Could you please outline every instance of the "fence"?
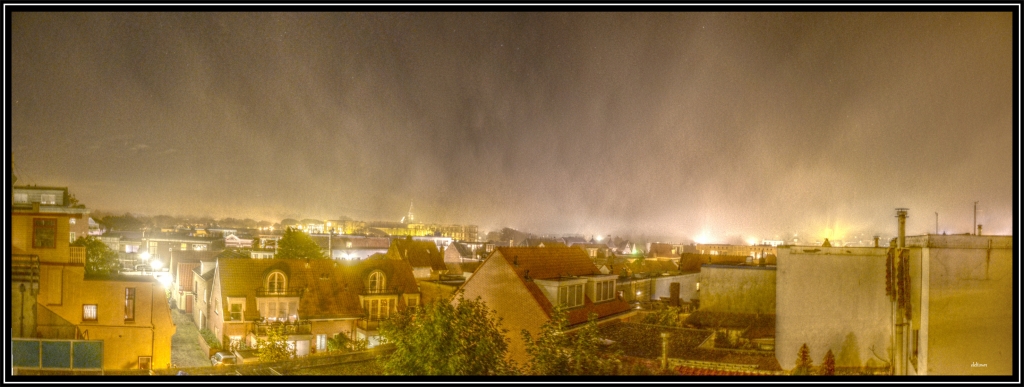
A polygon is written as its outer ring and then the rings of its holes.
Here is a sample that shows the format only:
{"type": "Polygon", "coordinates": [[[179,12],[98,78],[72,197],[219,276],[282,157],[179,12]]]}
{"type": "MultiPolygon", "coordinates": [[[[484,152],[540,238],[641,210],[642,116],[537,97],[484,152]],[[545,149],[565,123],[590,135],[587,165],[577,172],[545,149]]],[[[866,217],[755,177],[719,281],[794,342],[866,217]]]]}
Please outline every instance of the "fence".
{"type": "Polygon", "coordinates": [[[103,361],[103,342],[99,340],[58,340],[36,339],[13,339],[12,345],[13,365],[16,374],[21,369],[31,370],[76,371],[80,370],[91,371],[98,371],[102,369],[103,361]]]}

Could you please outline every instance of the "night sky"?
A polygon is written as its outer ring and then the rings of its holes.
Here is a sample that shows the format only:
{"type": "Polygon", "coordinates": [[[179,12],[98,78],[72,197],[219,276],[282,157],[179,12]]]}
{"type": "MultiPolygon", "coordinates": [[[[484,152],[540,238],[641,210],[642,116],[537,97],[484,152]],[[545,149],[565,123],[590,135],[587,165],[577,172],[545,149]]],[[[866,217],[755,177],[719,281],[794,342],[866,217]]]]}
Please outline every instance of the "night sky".
{"type": "Polygon", "coordinates": [[[895,207],[909,207],[908,235],[933,232],[938,211],[940,232],[971,232],[976,200],[985,233],[1013,233],[1013,29],[1011,13],[928,13],[741,13],[447,14],[263,13],[13,14],[10,29],[11,148],[19,184],[67,186],[89,208],[102,211],[280,220],[284,218],[399,220],[413,203],[417,221],[476,224],[484,231],[509,226],[537,233],[624,234],[724,242],[752,237],[774,239],[796,232],[842,240],[858,233],[895,235],[895,207]]]}

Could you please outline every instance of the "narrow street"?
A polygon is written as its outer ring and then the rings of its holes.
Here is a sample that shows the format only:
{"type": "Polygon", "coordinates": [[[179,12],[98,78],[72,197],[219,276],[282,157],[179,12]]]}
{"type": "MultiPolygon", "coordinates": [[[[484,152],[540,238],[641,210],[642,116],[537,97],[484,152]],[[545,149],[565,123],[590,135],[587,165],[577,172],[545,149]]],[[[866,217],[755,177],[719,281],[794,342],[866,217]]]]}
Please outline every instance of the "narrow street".
{"type": "Polygon", "coordinates": [[[208,357],[201,348],[198,342],[199,337],[197,328],[188,315],[179,309],[175,308],[171,310],[173,320],[176,326],[176,332],[172,337],[172,365],[176,368],[185,368],[209,366],[211,365],[208,357]]]}

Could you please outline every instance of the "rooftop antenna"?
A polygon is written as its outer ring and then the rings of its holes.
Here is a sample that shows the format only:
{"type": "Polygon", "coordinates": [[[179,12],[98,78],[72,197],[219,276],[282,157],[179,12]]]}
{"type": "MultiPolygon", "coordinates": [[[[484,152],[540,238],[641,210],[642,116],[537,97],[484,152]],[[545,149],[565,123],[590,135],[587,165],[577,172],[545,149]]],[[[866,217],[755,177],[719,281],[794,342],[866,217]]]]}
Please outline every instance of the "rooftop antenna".
{"type": "MultiPolygon", "coordinates": [[[[977,230],[977,207],[978,201],[975,201],[974,204],[974,230],[977,230]]],[[[974,234],[977,235],[977,233],[974,234]]]]}

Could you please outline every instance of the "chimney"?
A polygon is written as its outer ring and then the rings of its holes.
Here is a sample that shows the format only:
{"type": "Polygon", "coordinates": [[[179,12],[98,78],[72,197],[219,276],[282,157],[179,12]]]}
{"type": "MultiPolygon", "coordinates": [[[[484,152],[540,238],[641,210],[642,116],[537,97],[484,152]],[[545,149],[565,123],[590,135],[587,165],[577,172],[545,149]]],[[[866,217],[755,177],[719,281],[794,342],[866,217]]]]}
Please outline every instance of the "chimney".
{"type": "Polygon", "coordinates": [[[982,235],[982,226],[980,223],[977,227],[977,235],[980,236],[982,235]]]}
{"type": "Polygon", "coordinates": [[[880,237],[876,235],[875,237],[874,235],[874,247],[879,247],[879,241],[880,237]]]}
{"type": "Polygon", "coordinates": [[[898,248],[905,248],[905,223],[906,223],[908,208],[897,208],[898,228],[898,248]]]}

